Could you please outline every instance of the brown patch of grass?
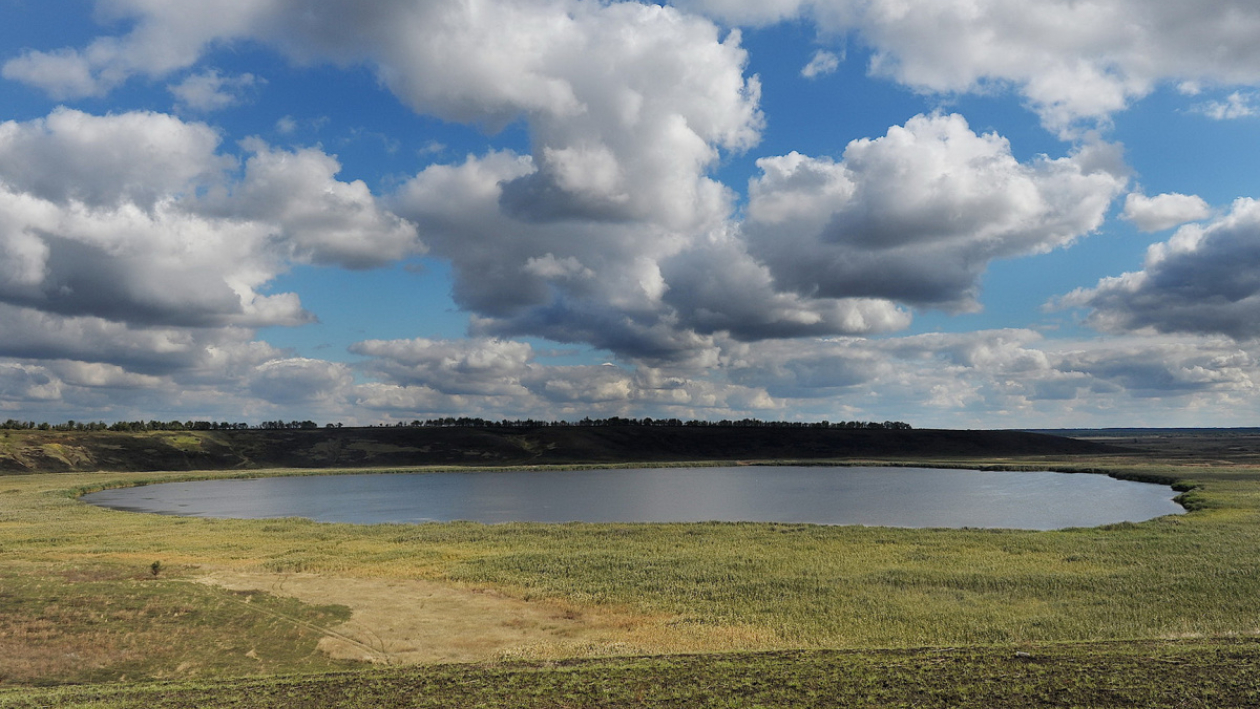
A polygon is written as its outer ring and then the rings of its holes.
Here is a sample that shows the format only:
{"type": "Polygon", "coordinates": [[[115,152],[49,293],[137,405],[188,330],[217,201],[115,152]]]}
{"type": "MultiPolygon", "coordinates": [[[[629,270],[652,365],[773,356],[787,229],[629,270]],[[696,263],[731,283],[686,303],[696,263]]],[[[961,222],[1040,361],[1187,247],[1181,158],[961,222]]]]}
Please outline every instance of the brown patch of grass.
{"type": "Polygon", "coordinates": [[[634,632],[644,622],[607,611],[580,609],[562,603],[526,601],[483,588],[467,588],[427,580],[362,578],[309,574],[262,574],[221,571],[204,577],[200,581],[241,593],[258,590],[316,605],[342,605],[352,609],[349,621],[330,628],[318,647],[332,657],[391,664],[488,661],[509,657],[554,658],[613,653],[643,646],[633,641],[634,632]]]}

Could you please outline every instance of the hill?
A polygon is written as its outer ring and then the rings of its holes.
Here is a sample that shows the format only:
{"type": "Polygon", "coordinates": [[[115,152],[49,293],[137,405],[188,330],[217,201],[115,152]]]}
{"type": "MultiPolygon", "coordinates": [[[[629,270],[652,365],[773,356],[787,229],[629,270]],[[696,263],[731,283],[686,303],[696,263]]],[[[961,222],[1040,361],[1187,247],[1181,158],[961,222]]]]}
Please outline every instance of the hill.
{"type": "Polygon", "coordinates": [[[479,465],[490,466],[757,460],[988,458],[1117,454],[1125,450],[1105,443],[1020,431],[911,430],[744,427],[549,426],[533,428],[499,427],[399,427],[136,432],[0,430],[0,472],[15,473],[91,471],[221,470],[267,468],[339,468],[444,465],[479,465]]]}

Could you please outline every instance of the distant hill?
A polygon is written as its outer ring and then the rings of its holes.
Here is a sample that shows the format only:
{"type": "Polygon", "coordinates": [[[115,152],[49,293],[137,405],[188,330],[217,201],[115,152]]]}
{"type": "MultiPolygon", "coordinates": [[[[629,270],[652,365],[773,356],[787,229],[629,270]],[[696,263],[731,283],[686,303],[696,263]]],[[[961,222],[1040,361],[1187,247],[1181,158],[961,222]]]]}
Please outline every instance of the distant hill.
{"type": "Polygon", "coordinates": [[[838,429],[729,427],[550,426],[537,428],[403,427],[127,432],[93,431],[0,431],[0,473],[91,471],[222,470],[226,469],[399,467],[431,465],[469,465],[492,466],[759,460],[904,459],[1098,455],[1121,453],[1125,450],[1102,443],[1020,431],[838,429]]]}

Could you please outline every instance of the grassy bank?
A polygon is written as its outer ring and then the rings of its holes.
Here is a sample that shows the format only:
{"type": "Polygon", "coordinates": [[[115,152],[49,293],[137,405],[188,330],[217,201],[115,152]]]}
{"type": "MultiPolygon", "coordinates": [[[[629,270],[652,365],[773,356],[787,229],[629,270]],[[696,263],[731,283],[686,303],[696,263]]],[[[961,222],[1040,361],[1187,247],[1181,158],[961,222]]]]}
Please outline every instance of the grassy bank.
{"type": "Polygon", "coordinates": [[[620,464],[629,460],[661,463],[712,460],[824,459],[868,457],[966,457],[1099,455],[1120,450],[1100,443],[1015,431],[989,431],[832,428],[649,426],[630,425],[511,427],[491,426],[473,427],[394,427],[226,430],[77,431],[0,429],[0,473],[119,471],[232,470],[275,468],[352,468],[475,464],[493,466],[527,465],[620,464]]]}
{"type": "MultiPolygon", "coordinates": [[[[765,524],[563,525],[520,524],[332,525],[296,520],[208,520],[131,514],[98,509],[74,499],[78,491],[173,476],[115,473],[0,476],[0,684],[163,679],[210,680],[345,668],[314,650],[318,634],[344,617],[344,608],[307,606],[261,593],[250,597],[192,582],[196,577],[218,570],[316,574],[336,578],[429,579],[617,619],[613,634],[578,654],[645,655],[660,653],[940,647],[972,647],[941,658],[974,657],[967,676],[933,673],[931,662],[912,672],[938,696],[954,687],[978,687],[990,670],[1044,666],[1006,663],[1016,650],[1054,655],[1045,676],[1072,683],[1070,675],[1094,666],[1101,688],[1110,657],[1127,667],[1141,667],[1139,646],[1189,654],[1176,662],[1208,668],[1211,652],[1234,652],[1252,668],[1257,646],[1219,638],[1253,636],[1260,622],[1260,470],[1139,465],[1124,459],[1062,462],[1092,468],[1125,466],[1126,475],[1155,476],[1199,486],[1187,496],[1195,512],[1138,524],[1049,532],[990,530],[922,530],[765,524]],[[1181,643],[1077,646],[1070,643],[1186,638],[1181,643]],[[177,643],[172,637],[191,628],[195,639],[177,643]],[[154,560],[166,568],[157,578],[149,570],[154,560]]],[[[812,692],[789,668],[805,661],[829,682],[850,682],[846,663],[885,667],[890,688],[903,681],[893,666],[920,667],[917,655],[807,653],[787,664],[775,654],[723,659],[730,671],[751,677],[789,673],[773,683],[812,692]]],[[[534,666],[470,669],[492,679],[504,671],[539,683],[536,706],[591,705],[590,698],[565,700],[568,682],[594,682],[608,672],[610,693],[658,660],[624,659],[564,668],[534,666]]],[[[184,706],[147,685],[102,687],[104,706],[184,706]]],[[[299,697],[358,682],[340,674],[324,679],[249,680],[299,697]]],[[[363,675],[362,689],[428,682],[466,670],[451,669],[363,675]]],[[[734,696],[712,703],[657,696],[678,706],[784,705],[777,699],[734,696]]],[[[726,686],[711,662],[677,660],[709,686],[726,686]]],[[[49,696],[30,689],[0,696],[0,707],[49,696]]],[[[223,707],[248,685],[235,679],[223,687],[223,707]]],[[[1254,691],[1254,673],[1229,685],[1243,692],[1254,691]]],[[[1096,704],[1077,698],[1078,705],[1154,706],[1159,703],[1096,704]]],[[[606,706],[639,706],[621,695],[606,706]]],[[[952,705],[975,706],[965,693],[952,705]]],[[[214,683],[196,690],[215,697],[214,683]]]]}

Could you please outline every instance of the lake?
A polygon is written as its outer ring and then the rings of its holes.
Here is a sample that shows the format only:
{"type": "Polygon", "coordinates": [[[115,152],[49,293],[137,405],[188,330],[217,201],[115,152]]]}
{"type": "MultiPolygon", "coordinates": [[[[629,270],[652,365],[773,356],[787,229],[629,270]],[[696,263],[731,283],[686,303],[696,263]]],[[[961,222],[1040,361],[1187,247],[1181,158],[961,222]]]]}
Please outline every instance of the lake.
{"type": "Polygon", "coordinates": [[[257,478],[168,483],[91,493],[82,499],[93,504],[119,510],[200,517],[249,518],[303,517],[322,522],[371,523],[413,523],[463,520],[482,522],[671,522],[734,521],[906,527],[1003,528],[1045,530],[1144,520],[1185,511],[1171,499],[1177,494],[1167,486],[1118,480],[1103,475],[879,467],[740,466],[736,467],[627,469],[552,471],[359,474],[257,478]]]}

